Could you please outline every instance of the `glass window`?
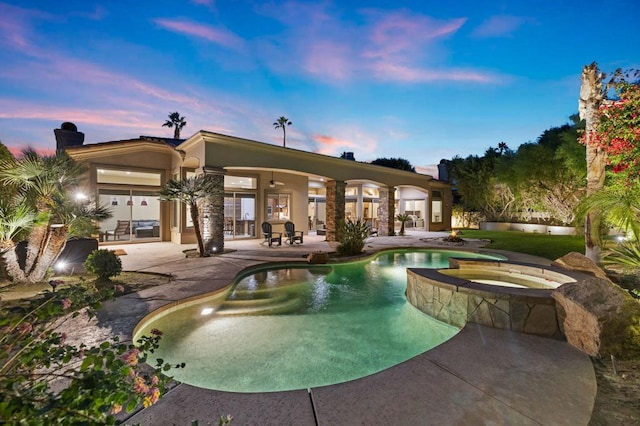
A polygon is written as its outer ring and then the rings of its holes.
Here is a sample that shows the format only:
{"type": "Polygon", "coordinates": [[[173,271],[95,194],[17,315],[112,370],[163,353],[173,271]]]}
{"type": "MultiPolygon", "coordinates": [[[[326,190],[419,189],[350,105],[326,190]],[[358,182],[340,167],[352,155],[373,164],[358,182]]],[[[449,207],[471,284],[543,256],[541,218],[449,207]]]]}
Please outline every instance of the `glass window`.
{"type": "Polygon", "coordinates": [[[252,177],[238,176],[233,176],[225,175],[224,178],[224,188],[245,189],[257,189],[257,178],[252,177]]]}
{"type": "Polygon", "coordinates": [[[97,183],[123,184],[132,185],[159,186],[161,185],[161,173],[151,173],[131,171],[103,169],[99,168],[97,171],[97,183]]]}
{"type": "Polygon", "coordinates": [[[267,201],[266,212],[267,220],[290,220],[290,194],[278,193],[267,193],[267,201]]]}
{"type": "Polygon", "coordinates": [[[440,200],[433,200],[432,203],[432,222],[435,223],[441,223],[442,221],[442,201],[440,200]]]}

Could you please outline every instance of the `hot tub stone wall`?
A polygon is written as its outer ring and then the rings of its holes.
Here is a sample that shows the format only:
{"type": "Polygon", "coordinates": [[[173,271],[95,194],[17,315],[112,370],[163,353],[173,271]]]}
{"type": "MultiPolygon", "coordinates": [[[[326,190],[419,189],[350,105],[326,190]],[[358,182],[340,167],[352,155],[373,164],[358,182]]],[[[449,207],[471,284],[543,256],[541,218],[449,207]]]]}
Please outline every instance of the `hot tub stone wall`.
{"type": "Polygon", "coordinates": [[[558,338],[562,336],[557,322],[555,305],[549,291],[511,288],[478,284],[454,277],[443,275],[434,270],[420,269],[408,269],[407,274],[407,297],[410,303],[423,312],[439,320],[457,327],[463,327],[468,321],[492,327],[537,335],[558,338]]]}

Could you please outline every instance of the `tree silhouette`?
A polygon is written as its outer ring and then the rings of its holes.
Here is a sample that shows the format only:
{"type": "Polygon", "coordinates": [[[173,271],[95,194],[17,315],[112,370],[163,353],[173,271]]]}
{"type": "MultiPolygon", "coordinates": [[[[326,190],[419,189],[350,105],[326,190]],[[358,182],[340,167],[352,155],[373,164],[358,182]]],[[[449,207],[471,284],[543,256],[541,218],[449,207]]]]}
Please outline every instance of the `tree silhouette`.
{"type": "Polygon", "coordinates": [[[289,119],[284,116],[282,116],[277,119],[277,121],[273,123],[274,128],[277,129],[282,128],[283,132],[283,146],[287,147],[286,146],[286,126],[288,126],[292,124],[292,123],[289,119]]]}
{"type": "Polygon", "coordinates": [[[412,172],[416,172],[415,168],[411,164],[408,160],[401,158],[379,158],[372,161],[371,164],[393,168],[412,172]]]}
{"type": "Polygon", "coordinates": [[[162,126],[170,128],[174,128],[174,139],[180,139],[180,134],[181,130],[185,127],[187,123],[186,121],[186,117],[180,116],[179,112],[176,112],[169,113],[168,118],[162,126]]]}

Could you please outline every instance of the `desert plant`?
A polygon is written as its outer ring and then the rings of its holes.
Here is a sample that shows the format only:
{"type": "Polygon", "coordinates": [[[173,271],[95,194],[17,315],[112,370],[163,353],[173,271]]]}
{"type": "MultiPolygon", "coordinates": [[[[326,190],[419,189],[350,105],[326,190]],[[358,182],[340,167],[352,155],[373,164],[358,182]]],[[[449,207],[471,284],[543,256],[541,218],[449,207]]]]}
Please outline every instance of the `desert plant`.
{"type": "Polygon", "coordinates": [[[114,251],[103,249],[93,251],[87,258],[84,263],[84,267],[89,273],[97,275],[100,280],[110,280],[111,277],[119,275],[122,271],[122,265],[121,261],[114,251]]]}
{"type": "Polygon", "coordinates": [[[182,368],[184,364],[172,365],[161,359],[153,359],[151,354],[157,349],[162,333],[154,328],[149,336],[142,336],[135,344],[120,342],[117,337],[92,347],[69,340],[64,331],[74,327],[74,322],[91,319],[96,315],[102,301],[123,290],[122,286],[98,287],[92,283],[84,282],[53,292],[46,292],[37,298],[24,300],[18,305],[0,304],[0,387],[2,395],[0,406],[0,424],[42,425],[51,424],[116,424],[116,414],[123,410],[129,412],[141,405],[146,407],[155,403],[165,391],[170,378],[164,374],[171,368],[182,368]]]}
{"type": "Polygon", "coordinates": [[[411,220],[411,217],[407,214],[398,214],[395,219],[401,222],[401,228],[399,232],[400,237],[405,235],[405,223],[410,220],[411,220]]]}
{"type": "Polygon", "coordinates": [[[349,220],[341,222],[339,226],[340,230],[340,237],[339,244],[337,248],[338,254],[341,256],[350,256],[360,254],[364,247],[365,240],[369,235],[370,229],[366,222],[359,219],[356,222],[349,220]]]}
{"type": "Polygon", "coordinates": [[[609,266],[619,266],[625,269],[637,270],[640,269],[640,242],[636,241],[628,241],[621,244],[606,251],[603,257],[603,263],[609,266]]]}

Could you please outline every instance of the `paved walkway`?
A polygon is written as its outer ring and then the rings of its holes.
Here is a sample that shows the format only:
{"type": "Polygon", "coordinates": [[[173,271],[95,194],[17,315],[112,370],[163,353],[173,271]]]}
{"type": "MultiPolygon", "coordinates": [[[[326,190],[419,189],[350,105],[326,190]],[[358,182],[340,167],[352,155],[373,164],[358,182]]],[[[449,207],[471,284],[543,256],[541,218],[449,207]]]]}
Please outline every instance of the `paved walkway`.
{"type": "MultiPolygon", "coordinates": [[[[154,406],[139,412],[127,420],[128,424],[157,425],[188,425],[196,419],[200,425],[216,424],[220,415],[231,414],[234,418],[233,425],[463,425],[490,424],[545,425],[582,425],[588,423],[596,392],[595,376],[589,358],[563,342],[469,324],[449,341],[406,362],[370,376],[342,384],[299,391],[249,394],[219,392],[179,384],[154,406]]],[[[237,272],[249,266],[265,262],[303,260],[303,255],[313,251],[333,249],[322,237],[306,236],[303,246],[262,247],[257,240],[227,242],[226,247],[237,251],[214,257],[186,259],[181,251],[188,247],[164,243],[117,246],[128,254],[121,257],[124,269],[171,274],[176,278],[169,284],[140,291],[106,303],[96,320],[75,332],[85,343],[98,342],[114,334],[130,339],[133,327],[148,313],[162,306],[187,297],[220,289],[229,284],[237,272]]],[[[373,252],[382,248],[439,246],[441,234],[410,231],[407,237],[374,237],[367,240],[366,251],[373,252]]],[[[512,260],[533,261],[528,255],[514,255],[512,260]]],[[[467,249],[482,245],[469,242],[460,248],[467,249]]]]}

